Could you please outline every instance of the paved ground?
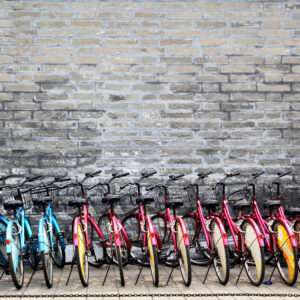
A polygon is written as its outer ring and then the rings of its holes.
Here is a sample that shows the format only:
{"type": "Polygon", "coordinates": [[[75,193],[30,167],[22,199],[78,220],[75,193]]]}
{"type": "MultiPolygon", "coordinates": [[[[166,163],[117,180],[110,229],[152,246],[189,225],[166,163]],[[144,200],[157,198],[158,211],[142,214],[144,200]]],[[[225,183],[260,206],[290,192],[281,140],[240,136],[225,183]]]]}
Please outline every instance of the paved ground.
{"type": "MultiPolygon", "coordinates": [[[[300,281],[293,287],[289,287],[282,283],[278,274],[276,273],[273,279],[273,284],[268,286],[264,285],[257,287],[252,286],[248,281],[244,272],[237,286],[235,285],[238,269],[231,269],[231,278],[229,283],[225,286],[220,285],[217,281],[213,268],[204,286],[202,283],[206,268],[193,266],[193,280],[191,285],[188,289],[182,282],[179,269],[174,270],[172,278],[168,286],[165,286],[171,268],[160,266],[160,287],[156,288],[153,286],[149,269],[144,268],[141,278],[138,285],[134,285],[135,280],[138,273],[138,267],[130,265],[125,268],[125,273],[126,287],[121,287],[119,281],[118,270],[116,267],[112,267],[105,286],[101,286],[105,272],[105,267],[98,269],[90,267],[89,287],[83,288],[79,279],[77,269],[74,267],[68,287],[66,283],[70,268],[69,264],[62,270],[54,267],[54,283],[52,289],[48,289],[45,284],[42,270],[36,271],[30,284],[27,288],[27,285],[32,272],[29,266],[25,267],[26,276],[23,289],[17,291],[14,287],[10,276],[4,276],[0,282],[0,297],[5,298],[14,295],[18,298],[25,297],[28,299],[63,299],[62,295],[67,295],[67,299],[98,299],[125,300],[129,298],[128,294],[138,295],[153,294],[155,296],[145,296],[133,297],[138,300],[146,299],[157,300],[169,300],[173,299],[178,300],[190,299],[191,300],[205,298],[205,300],[230,299],[248,300],[249,299],[261,299],[270,294],[276,293],[285,294],[285,296],[271,297],[268,299],[290,299],[300,295],[300,281]],[[242,294],[254,293],[259,295],[246,296],[242,296],[242,294]],[[226,296],[220,295],[221,293],[236,294],[226,296]],[[108,296],[100,296],[104,294],[111,294],[108,296]],[[202,294],[202,297],[192,294],[202,294]],[[97,298],[94,294],[98,294],[97,298]]],[[[266,277],[270,274],[272,268],[267,268],[266,277]]]]}

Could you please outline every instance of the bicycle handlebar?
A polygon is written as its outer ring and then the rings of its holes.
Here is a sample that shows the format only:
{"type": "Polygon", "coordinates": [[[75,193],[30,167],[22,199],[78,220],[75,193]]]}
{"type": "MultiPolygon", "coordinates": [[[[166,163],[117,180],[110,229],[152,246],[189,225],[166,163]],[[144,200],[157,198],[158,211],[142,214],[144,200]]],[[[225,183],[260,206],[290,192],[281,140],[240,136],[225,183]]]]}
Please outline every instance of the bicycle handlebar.
{"type": "Polygon", "coordinates": [[[24,183],[27,182],[32,182],[37,180],[38,179],[42,178],[42,176],[40,175],[36,176],[30,177],[26,177],[26,181],[25,179],[24,183]]]}
{"type": "Polygon", "coordinates": [[[169,179],[174,180],[172,181],[176,181],[176,180],[185,176],[184,174],[181,174],[176,176],[174,175],[169,175],[169,179]]]}
{"type": "Polygon", "coordinates": [[[154,172],[146,173],[141,173],[142,178],[147,178],[156,174],[158,172],[156,171],[152,171],[154,172]]]}
{"type": "Polygon", "coordinates": [[[198,173],[198,178],[199,176],[202,180],[203,179],[207,177],[211,174],[213,173],[211,171],[205,174],[206,173],[198,173]]]}
{"type": "Polygon", "coordinates": [[[126,173],[116,174],[117,173],[112,174],[112,178],[113,176],[112,180],[113,179],[124,177],[129,175],[131,173],[127,172],[126,173]]]}
{"type": "Polygon", "coordinates": [[[85,177],[90,177],[91,178],[101,173],[102,171],[103,170],[98,170],[98,171],[91,173],[87,172],[89,173],[85,173],[85,177]]]}
{"type": "Polygon", "coordinates": [[[283,177],[292,173],[292,171],[289,171],[285,173],[280,172],[278,173],[277,174],[279,178],[283,177]]]}
{"type": "Polygon", "coordinates": [[[252,174],[254,180],[255,179],[257,178],[266,172],[263,171],[259,173],[256,173],[252,174]]]}
{"type": "Polygon", "coordinates": [[[13,175],[9,175],[5,176],[1,176],[0,178],[0,181],[3,181],[9,178],[13,177],[13,175]]]}

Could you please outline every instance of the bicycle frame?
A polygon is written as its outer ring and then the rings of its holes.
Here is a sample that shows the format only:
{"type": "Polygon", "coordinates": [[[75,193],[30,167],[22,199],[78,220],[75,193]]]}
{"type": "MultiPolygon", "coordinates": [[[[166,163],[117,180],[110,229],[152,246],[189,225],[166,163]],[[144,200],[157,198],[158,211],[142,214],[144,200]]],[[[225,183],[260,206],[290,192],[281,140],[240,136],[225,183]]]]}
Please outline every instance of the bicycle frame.
{"type": "MultiPolygon", "coordinates": [[[[91,241],[89,240],[88,229],[88,221],[92,226],[92,231],[94,227],[96,231],[101,238],[105,238],[102,232],[95,221],[93,219],[88,211],[88,209],[87,205],[83,205],[83,213],[79,207],[79,215],[74,219],[73,230],[73,242],[74,246],[78,246],[78,225],[80,221],[82,221],[84,226],[84,234],[85,236],[87,249],[90,250],[91,248],[91,241]]],[[[106,241],[101,241],[103,247],[106,249],[107,245],[106,241]]]]}
{"type": "Polygon", "coordinates": [[[25,229],[30,239],[32,235],[31,225],[30,227],[29,217],[26,215],[23,207],[20,207],[14,217],[14,220],[9,221],[7,226],[6,239],[6,249],[7,253],[11,253],[12,251],[12,236],[13,232],[12,231],[12,227],[14,223],[16,224],[19,230],[18,233],[20,233],[21,252],[24,253],[26,249],[25,240],[25,229]]]}
{"type": "MultiPolygon", "coordinates": [[[[164,243],[167,233],[167,222],[168,222],[170,226],[170,230],[174,246],[174,252],[177,252],[177,246],[175,232],[174,225],[175,227],[175,222],[178,221],[179,222],[182,229],[184,245],[187,246],[190,246],[188,234],[186,228],[186,227],[182,218],[176,216],[176,212],[174,208],[173,215],[174,216],[172,216],[170,208],[165,207],[165,213],[159,213],[156,215],[161,216],[164,218],[164,235],[162,243],[163,241],[164,243]]],[[[168,197],[165,197],[165,205],[168,201],[168,197]]],[[[157,234],[158,240],[159,241],[160,241],[159,237],[157,234]]]]}
{"type": "MultiPolygon", "coordinates": [[[[56,231],[56,232],[60,232],[60,229],[58,224],[56,218],[55,214],[52,211],[51,203],[48,203],[46,210],[44,214],[44,217],[40,219],[38,229],[38,236],[39,252],[44,251],[44,237],[43,232],[44,228],[43,223],[44,225],[44,221],[46,221],[49,227],[50,235],[50,246],[52,251],[54,250],[53,247],[53,226],[55,227],[56,231]]],[[[62,249],[65,249],[66,247],[65,243],[63,238],[60,239],[62,249]]]]}
{"type": "MultiPolygon", "coordinates": [[[[243,237],[241,232],[237,226],[234,221],[233,221],[228,208],[227,201],[226,197],[222,197],[222,207],[221,220],[224,225],[224,220],[226,220],[233,239],[235,246],[235,251],[239,253],[243,253],[247,250],[246,249],[243,237]],[[237,234],[237,239],[236,237],[237,234]]],[[[238,220],[246,221],[250,222],[254,229],[256,234],[258,237],[259,246],[264,247],[263,235],[261,233],[257,225],[254,220],[244,215],[238,216],[238,220]]]]}
{"type": "Polygon", "coordinates": [[[227,246],[228,244],[227,234],[221,221],[219,218],[212,215],[208,215],[207,219],[206,217],[205,219],[202,208],[200,203],[200,199],[197,195],[196,201],[197,205],[197,213],[192,213],[186,214],[195,217],[196,222],[195,234],[191,241],[193,241],[199,237],[202,228],[208,247],[208,250],[211,251],[213,250],[213,246],[211,242],[211,237],[209,232],[207,228],[207,224],[210,220],[214,219],[217,222],[220,229],[223,242],[224,246],[227,246]],[[200,227],[198,227],[198,221],[200,221],[200,227]]]}

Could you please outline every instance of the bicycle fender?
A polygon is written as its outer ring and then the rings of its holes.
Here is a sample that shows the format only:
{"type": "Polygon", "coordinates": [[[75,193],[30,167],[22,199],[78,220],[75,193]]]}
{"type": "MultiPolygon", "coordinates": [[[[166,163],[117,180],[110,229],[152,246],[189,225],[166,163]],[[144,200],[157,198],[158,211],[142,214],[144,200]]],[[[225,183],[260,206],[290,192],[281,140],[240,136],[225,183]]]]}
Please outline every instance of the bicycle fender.
{"type": "Polygon", "coordinates": [[[120,246],[121,244],[119,236],[118,224],[116,219],[114,216],[112,220],[113,226],[113,231],[115,243],[116,246],[120,246]]]}
{"type": "Polygon", "coordinates": [[[180,224],[182,230],[183,236],[183,238],[185,246],[189,246],[190,242],[189,244],[189,239],[185,224],[182,218],[180,217],[178,217],[177,220],[180,224]]]}
{"type": "Polygon", "coordinates": [[[77,217],[74,219],[73,230],[73,244],[74,246],[78,246],[78,226],[80,219],[81,218],[77,217]]]}
{"type": "Polygon", "coordinates": [[[9,221],[7,226],[6,237],[6,252],[7,254],[12,252],[12,227],[14,223],[14,221],[9,221]]]}
{"type": "Polygon", "coordinates": [[[157,243],[155,234],[153,225],[150,217],[147,216],[146,219],[147,224],[149,231],[151,239],[152,245],[156,245],[157,243]]]}
{"type": "Polygon", "coordinates": [[[212,218],[216,221],[220,229],[223,241],[224,246],[227,246],[228,245],[228,241],[227,234],[225,230],[224,226],[220,219],[217,217],[212,218]]]}
{"type": "Polygon", "coordinates": [[[40,220],[38,226],[38,238],[39,252],[44,251],[44,225],[43,227],[44,221],[45,219],[43,218],[41,219],[40,220]]]}
{"type": "Polygon", "coordinates": [[[278,219],[284,226],[288,233],[290,241],[291,241],[293,247],[297,247],[297,243],[296,240],[295,235],[292,230],[290,226],[288,225],[287,220],[284,219],[279,217],[278,219]]]}
{"type": "Polygon", "coordinates": [[[245,221],[249,221],[253,227],[255,231],[257,236],[258,236],[259,245],[262,247],[264,247],[264,243],[263,236],[258,226],[252,218],[245,218],[245,221]]]}
{"type": "MultiPolygon", "coordinates": [[[[55,228],[57,232],[60,232],[60,228],[56,219],[56,217],[53,213],[52,216],[52,223],[55,228]]],[[[61,237],[60,240],[61,245],[62,249],[65,249],[66,247],[65,243],[64,238],[61,237]]]]}

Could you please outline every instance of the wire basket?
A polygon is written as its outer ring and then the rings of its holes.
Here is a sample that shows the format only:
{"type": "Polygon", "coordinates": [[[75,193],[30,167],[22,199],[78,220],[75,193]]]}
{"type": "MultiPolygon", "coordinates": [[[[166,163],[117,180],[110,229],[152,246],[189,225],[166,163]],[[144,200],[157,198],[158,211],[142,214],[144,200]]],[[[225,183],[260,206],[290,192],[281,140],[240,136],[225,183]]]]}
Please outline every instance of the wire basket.
{"type": "Polygon", "coordinates": [[[0,193],[0,196],[2,204],[14,201],[18,201],[23,204],[24,209],[30,209],[32,205],[31,206],[31,201],[30,192],[29,192],[25,190],[22,191],[17,189],[18,188],[7,187],[3,187],[0,193]]]}
{"type": "Polygon", "coordinates": [[[280,197],[282,205],[284,209],[291,208],[299,208],[300,206],[300,189],[299,187],[291,186],[282,186],[281,189],[281,193],[280,197]]]}

